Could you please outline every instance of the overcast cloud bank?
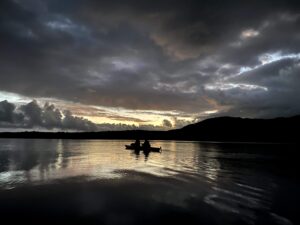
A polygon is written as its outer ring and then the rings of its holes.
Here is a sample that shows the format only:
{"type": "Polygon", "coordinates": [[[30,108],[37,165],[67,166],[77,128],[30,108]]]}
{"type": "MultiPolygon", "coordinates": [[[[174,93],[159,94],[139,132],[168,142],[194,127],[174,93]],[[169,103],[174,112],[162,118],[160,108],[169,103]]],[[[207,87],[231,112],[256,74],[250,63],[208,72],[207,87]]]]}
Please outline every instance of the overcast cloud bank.
{"type": "MultiPolygon", "coordinates": [[[[53,98],[82,104],[121,108],[133,110],[154,110],[169,111],[176,110],[186,114],[202,114],[207,111],[216,111],[215,116],[220,115],[267,118],[300,114],[299,88],[300,60],[300,1],[289,0],[283,1],[249,1],[222,1],[212,0],[208,1],[190,0],[186,1],[156,0],[149,1],[123,0],[106,1],[92,0],[61,1],[57,0],[30,0],[26,1],[14,0],[0,0],[0,90],[23,95],[34,99],[43,98],[53,98]]],[[[58,125],[66,129],[84,128],[86,130],[94,130],[94,125],[83,119],[78,119],[64,111],[62,116],[50,105],[41,108],[43,118],[28,116],[36,105],[32,104],[6,118],[26,127],[35,124],[47,128],[51,128],[58,125]]],[[[10,113],[13,108],[10,104],[6,110],[10,113]]],[[[165,120],[164,125],[170,126],[165,120]]]]}

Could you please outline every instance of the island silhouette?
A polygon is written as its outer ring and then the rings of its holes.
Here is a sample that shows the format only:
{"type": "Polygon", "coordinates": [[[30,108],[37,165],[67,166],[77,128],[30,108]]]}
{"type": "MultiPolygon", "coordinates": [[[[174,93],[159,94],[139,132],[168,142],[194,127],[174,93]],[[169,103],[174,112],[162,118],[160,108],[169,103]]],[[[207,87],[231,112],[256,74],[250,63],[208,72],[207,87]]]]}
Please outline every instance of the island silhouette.
{"type": "Polygon", "coordinates": [[[0,138],[28,138],[51,139],[128,139],[171,140],[209,141],[222,142],[252,142],[295,143],[299,143],[300,115],[290,117],[285,117],[270,119],[254,119],[234,117],[219,117],[207,119],[197,123],[188,125],[180,129],[176,129],[165,131],[137,130],[113,131],[87,132],[39,132],[35,131],[17,132],[4,132],[0,133],[0,138]]]}

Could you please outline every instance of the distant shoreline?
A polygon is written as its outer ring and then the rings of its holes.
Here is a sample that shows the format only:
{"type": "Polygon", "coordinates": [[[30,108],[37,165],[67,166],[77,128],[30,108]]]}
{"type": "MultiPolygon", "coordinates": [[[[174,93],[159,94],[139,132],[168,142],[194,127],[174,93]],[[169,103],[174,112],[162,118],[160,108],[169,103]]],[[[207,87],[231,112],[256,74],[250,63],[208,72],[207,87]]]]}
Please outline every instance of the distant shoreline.
{"type": "Polygon", "coordinates": [[[129,140],[138,139],[161,140],[173,140],[192,141],[215,142],[266,143],[300,143],[300,135],[296,132],[300,126],[300,116],[294,116],[296,117],[269,119],[246,119],[231,117],[221,117],[204,120],[204,121],[186,126],[180,129],[165,131],[154,131],[138,130],[116,131],[86,132],[38,132],[34,131],[18,132],[4,132],[0,133],[0,138],[11,138],[34,139],[106,139],[113,140],[120,139],[129,140]]]}

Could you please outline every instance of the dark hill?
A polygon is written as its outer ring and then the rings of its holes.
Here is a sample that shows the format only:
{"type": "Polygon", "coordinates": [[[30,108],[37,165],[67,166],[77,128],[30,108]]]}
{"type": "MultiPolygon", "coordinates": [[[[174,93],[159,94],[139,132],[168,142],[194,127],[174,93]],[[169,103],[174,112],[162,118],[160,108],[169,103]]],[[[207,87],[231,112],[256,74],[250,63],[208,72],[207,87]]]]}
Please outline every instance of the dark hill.
{"type": "Polygon", "coordinates": [[[208,119],[198,123],[189,125],[175,132],[178,137],[184,137],[184,139],[198,140],[217,141],[240,141],[244,142],[247,141],[286,142],[299,142],[300,116],[296,116],[294,117],[286,118],[264,119],[249,119],[230,117],[223,117],[208,119]]]}

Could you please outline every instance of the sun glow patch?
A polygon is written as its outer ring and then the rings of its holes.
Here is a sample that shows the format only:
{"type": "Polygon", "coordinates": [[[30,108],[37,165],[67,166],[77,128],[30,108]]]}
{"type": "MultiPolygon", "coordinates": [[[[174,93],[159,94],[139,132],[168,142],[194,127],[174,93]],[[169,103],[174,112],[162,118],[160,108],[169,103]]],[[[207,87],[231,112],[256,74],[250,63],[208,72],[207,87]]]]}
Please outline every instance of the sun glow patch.
{"type": "Polygon", "coordinates": [[[259,31],[252,29],[248,29],[243,31],[242,32],[240,36],[240,38],[245,40],[246,39],[252,38],[257,36],[261,33],[259,31]]]}
{"type": "MultiPolygon", "coordinates": [[[[167,111],[145,110],[130,110],[123,108],[107,107],[88,105],[62,100],[51,98],[35,98],[39,106],[43,109],[43,105],[47,104],[53,104],[55,108],[61,112],[63,118],[64,116],[63,112],[67,110],[76,118],[86,119],[98,127],[99,130],[117,130],[140,129],[162,130],[169,128],[162,125],[162,121],[167,120],[169,121],[175,118],[181,123],[187,124],[192,122],[197,115],[191,115],[178,111],[167,111]]],[[[26,105],[33,100],[27,97],[12,93],[0,92],[0,102],[5,100],[16,105],[18,108],[22,105],[26,105]]],[[[8,127],[0,131],[7,131],[16,130],[16,127],[8,127]]],[[[38,129],[40,131],[47,131],[46,128],[36,126],[34,129],[38,129]]],[[[51,128],[51,131],[61,131],[59,126],[56,128],[51,128]]],[[[18,128],[18,131],[23,131],[27,130],[22,128],[18,128]]]]}

